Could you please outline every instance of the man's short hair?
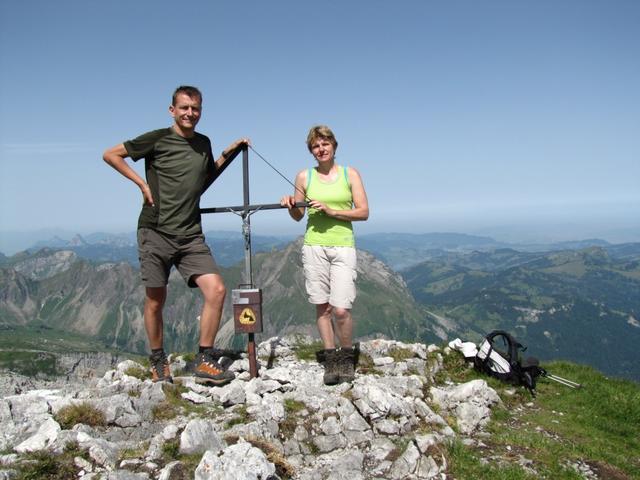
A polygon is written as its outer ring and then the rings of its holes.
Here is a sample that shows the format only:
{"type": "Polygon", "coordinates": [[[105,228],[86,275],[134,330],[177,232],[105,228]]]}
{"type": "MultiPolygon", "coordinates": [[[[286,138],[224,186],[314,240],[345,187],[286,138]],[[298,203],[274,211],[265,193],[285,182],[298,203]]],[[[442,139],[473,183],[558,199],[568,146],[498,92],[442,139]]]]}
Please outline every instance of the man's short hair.
{"type": "Polygon", "coordinates": [[[178,87],[173,94],[172,101],[172,105],[175,106],[178,94],[184,94],[191,98],[198,98],[202,103],[202,95],[199,89],[195,87],[191,86],[182,86],[178,87]]]}
{"type": "Polygon", "coordinates": [[[316,140],[320,138],[328,140],[334,146],[334,151],[337,150],[338,143],[333,132],[328,126],[324,125],[316,125],[311,128],[308,135],[307,140],[307,146],[309,151],[312,152],[312,145],[316,140]]]}

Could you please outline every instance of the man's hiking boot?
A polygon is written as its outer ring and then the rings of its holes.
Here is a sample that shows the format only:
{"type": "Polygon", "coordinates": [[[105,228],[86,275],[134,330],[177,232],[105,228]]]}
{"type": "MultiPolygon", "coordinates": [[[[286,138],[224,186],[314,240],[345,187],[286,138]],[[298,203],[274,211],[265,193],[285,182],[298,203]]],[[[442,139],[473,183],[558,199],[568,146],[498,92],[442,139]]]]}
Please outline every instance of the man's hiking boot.
{"type": "Polygon", "coordinates": [[[223,385],[228,383],[234,379],[235,377],[233,373],[227,370],[218,362],[220,355],[216,349],[211,348],[197,354],[195,362],[195,379],[197,383],[201,383],[217,385],[223,385]]]}
{"type": "Polygon", "coordinates": [[[337,371],[339,379],[339,383],[348,382],[352,382],[355,378],[355,366],[357,362],[356,357],[356,350],[353,346],[348,348],[342,348],[337,352],[338,354],[337,371]]]}
{"type": "Polygon", "coordinates": [[[151,366],[151,373],[153,382],[165,382],[174,383],[171,375],[169,363],[166,354],[162,351],[151,353],[149,358],[151,366]]]}
{"type": "Polygon", "coordinates": [[[323,365],[325,370],[323,378],[324,385],[334,385],[340,382],[338,370],[338,350],[334,349],[327,349],[316,352],[316,358],[319,363],[323,365]]]}

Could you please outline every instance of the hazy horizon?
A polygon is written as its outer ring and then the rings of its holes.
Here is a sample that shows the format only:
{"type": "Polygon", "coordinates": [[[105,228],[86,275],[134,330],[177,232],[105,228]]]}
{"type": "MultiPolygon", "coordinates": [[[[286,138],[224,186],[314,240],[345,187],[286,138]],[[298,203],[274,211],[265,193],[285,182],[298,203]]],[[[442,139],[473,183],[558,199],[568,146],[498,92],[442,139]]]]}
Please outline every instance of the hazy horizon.
{"type": "MultiPolygon", "coordinates": [[[[400,221],[371,224],[364,222],[354,224],[355,236],[373,234],[390,233],[425,234],[434,233],[454,233],[489,237],[497,241],[515,244],[547,244],[566,241],[578,241],[592,239],[599,239],[614,244],[640,242],[640,221],[630,218],[604,219],[599,223],[585,222],[583,218],[576,217],[572,220],[567,218],[527,220],[495,223],[466,220],[442,222],[436,221],[407,225],[400,221]]],[[[47,241],[56,237],[68,241],[78,234],[84,237],[94,234],[102,233],[116,235],[135,235],[136,226],[134,221],[129,227],[93,228],[50,227],[25,230],[0,230],[0,253],[9,256],[31,247],[38,242],[47,241]]],[[[273,222],[273,212],[259,212],[251,217],[251,235],[285,237],[295,237],[304,234],[304,219],[299,225],[290,220],[273,222]],[[271,219],[263,217],[271,215],[271,219]]],[[[204,216],[203,232],[229,232],[241,234],[241,220],[233,214],[214,214],[218,221],[210,220],[209,216],[204,216]],[[219,220],[223,217],[228,217],[223,221],[219,220]]]]}

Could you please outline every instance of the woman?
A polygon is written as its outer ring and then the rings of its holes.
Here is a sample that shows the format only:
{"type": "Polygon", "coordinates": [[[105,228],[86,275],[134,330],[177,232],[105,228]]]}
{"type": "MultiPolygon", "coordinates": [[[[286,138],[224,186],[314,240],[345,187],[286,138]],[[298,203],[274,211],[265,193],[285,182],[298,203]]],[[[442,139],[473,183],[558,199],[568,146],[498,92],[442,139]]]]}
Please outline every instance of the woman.
{"type": "Polygon", "coordinates": [[[296,202],[309,201],[308,219],[302,252],[306,289],[310,303],[315,304],[318,329],[325,349],[317,353],[318,360],[325,366],[324,383],[328,385],[353,381],[355,374],[355,354],[352,341],[353,323],[350,311],[355,298],[356,256],[352,222],[367,220],[369,215],[368,201],[360,174],[352,167],[341,166],[335,163],[335,155],[338,144],[332,131],[326,126],[312,126],[307,138],[307,146],[317,163],[316,167],[303,170],[296,175],[294,195],[282,197],[280,204],[288,208],[290,216],[298,222],[304,217],[305,207],[295,207],[296,202]],[[340,345],[336,349],[336,336],[340,345]]]}

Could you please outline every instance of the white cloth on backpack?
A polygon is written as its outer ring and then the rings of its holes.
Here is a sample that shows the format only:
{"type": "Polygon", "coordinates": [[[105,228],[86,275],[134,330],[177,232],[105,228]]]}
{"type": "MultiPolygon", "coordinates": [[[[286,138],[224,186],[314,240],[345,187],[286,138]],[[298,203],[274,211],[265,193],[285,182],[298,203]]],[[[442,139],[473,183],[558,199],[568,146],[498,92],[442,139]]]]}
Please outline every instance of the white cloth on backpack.
{"type": "Polygon", "coordinates": [[[476,344],[472,342],[462,342],[461,339],[457,338],[455,340],[451,341],[448,345],[450,349],[461,351],[465,358],[474,358],[477,354],[478,350],[476,344]]]}

